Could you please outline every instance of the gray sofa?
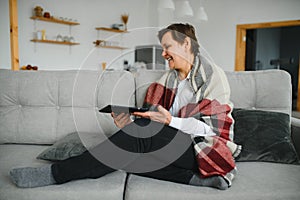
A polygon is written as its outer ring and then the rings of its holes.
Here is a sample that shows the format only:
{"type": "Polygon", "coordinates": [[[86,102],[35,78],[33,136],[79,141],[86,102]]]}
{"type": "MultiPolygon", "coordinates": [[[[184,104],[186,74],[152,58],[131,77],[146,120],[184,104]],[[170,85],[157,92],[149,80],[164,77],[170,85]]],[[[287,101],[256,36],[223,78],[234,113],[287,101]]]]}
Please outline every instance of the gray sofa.
{"type": "MultiPolygon", "coordinates": [[[[117,130],[109,114],[99,113],[98,109],[108,104],[136,105],[141,106],[148,85],[160,77],[164,71],[153,71],[141,70],[136,73],[132,73],[125,71],[106,71],[102,73],[94,71],[21,71],[0,70],[0,200],[37,199],[73,200],[78,199],[124,199],[128,200],[155,199],[224,199],[300,199],[300,165],[265,162],[237,162],[238,174],[230,189],[223,191],[206,187],[197,187],[167,182],[128,174],[118,171],[97,179],[89,179],[74,181],[61,185],[57,185],[28,189],[17,188],[11,181],[8,175],[10,169],[14,167],[27,166],[39,166],[50,162],[36,159],[37,155],[52,144],[72,132],[77,131],[88,133],[103,133],[109,136],[117,130]]],[[[226,72],[232,92],[231,99],[236,108],[256,109],[282,112],[291,115],[291,83],[290,77],[285,71],[269,70],[254,72],[226,72]]],[[[292,126],[294,143],[298,153],[300,149],[300,124],[297,119],[292,119],[292,126]]]]}

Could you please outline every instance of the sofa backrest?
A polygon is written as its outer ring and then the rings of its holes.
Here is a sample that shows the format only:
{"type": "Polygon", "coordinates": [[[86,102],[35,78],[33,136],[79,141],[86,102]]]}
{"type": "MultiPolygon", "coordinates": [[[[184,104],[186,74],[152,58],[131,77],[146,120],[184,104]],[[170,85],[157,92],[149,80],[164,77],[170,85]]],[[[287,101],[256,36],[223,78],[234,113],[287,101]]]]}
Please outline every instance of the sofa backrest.
{"type": "MultiPolygon", "coordinates": [[[[108,104],[128,105],[133,106],[142,106],[145,94],[148,87],[151,83],[159,79],[165,71],[157,70],[141,70],[133,74],[126,71],[106,71],[102,73],[95,71],[14,71],[1,69],[0,72],[0,143],[20,143],[51,144],[58,140],[69,133],[77,131],[79,132],[104,133],[107,135],[113,134],[117,129],[113,122],[110,114],[99,113],[98,110],[108,104]]],[[[268,70],[266,71],[236,72],[226,72],[231,89],[231,100],[236,108],[258,109],[265,110],[283,112],[291,115],[291,79],[287,72],[279,70],[268,70]]]]}
{"type": "Polygon", "coordinates": [[[291,115],[292,105],[292,90],[291,79],[290,75],[286,71],[280,70],[265,70],[261,71],[254,71],[232,72],[226,72],[227,77],[230,85],[231,91],[231,100],[236,108],[256,109],[261,110],[273,111],[286,113],[291,115]]]}
{"type": "Polygon", "coordinates": [[[135,105],[134,80],[132,73],[121,71],[106,71],[102,73],[95,71],[78,71],[74,70],[66,71],[14,71],[1,69],[0,72],[0,143],[22,143],[51,144],[69,133],[77,131],[89,132],[93,133],[104,132],[109,135],[117,131],[110,114],[99,113],[98,110],[108,104],[135,105]]]}
{"type": "MultiPolygon", "coordinates": [[[[235,108],[256,109],[281,112],[291,115],[292,97],[292,91],[291,80],[290,75],[286,72],[282,70],[266,70],[264,71],[252,71],[230,72],[225,72],[231,89],[231,100],[233,103],[235,108]]],[[[159,79],[159,78],[165,71],[153,71],[141,70],[137,72],[136,79],[136,101],[138,106],[142,106],[144,97],[145,96],[147,87],[154,81],[159,79]]]]}

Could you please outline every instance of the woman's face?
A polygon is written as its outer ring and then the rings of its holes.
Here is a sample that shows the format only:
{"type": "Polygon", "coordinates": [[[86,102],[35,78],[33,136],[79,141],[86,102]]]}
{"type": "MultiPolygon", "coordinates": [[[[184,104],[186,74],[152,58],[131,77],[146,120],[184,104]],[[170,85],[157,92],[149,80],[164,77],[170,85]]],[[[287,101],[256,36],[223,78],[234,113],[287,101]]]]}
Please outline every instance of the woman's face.
{"type": "Polygon", "coordinates": [[[185,67],[188,62],[188,58],[189,58],[188,54],[191,54],[188,45],[187,46],[185,41],[183,44],[181,44],[173,39],[171,32],[168,32],[164,34],[161,40],[161,45],[163,49],[162,55],[168,62],[170,70],[171,69],[177,69],[179,70],[185,67]]]}

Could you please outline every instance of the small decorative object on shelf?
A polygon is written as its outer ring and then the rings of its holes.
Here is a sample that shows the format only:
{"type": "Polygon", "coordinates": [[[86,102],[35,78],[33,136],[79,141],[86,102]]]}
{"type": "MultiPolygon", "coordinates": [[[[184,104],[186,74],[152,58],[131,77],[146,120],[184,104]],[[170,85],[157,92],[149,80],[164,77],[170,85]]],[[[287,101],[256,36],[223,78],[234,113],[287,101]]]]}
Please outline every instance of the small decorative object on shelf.
{"type": "Polygon", "coordinates": [[[26,66],[25,65],[21,67],[21,70],[38,70],[38,67],[37,66],[33,66],[29,64],[26,66]]]}
{"type": "Polygon", "coordinates": [[[129,15],[130,14],[122,14],[121,17],[121,19],[124,24],[124,30],[127,31],[127,26],[129,15]]]}
{"type": "Polygon", "coordinates": [[[121,30],[123,26],[123,24],[113,24],[112,26],[112,30],[113,29],[121,30]]]}
{"type": "Polygon", "coordinates": [[[125,70],[129,71],[129,67],[130,68],[127,60],[124,60],[123,62],[123,66],[124,70],[125,70]]]}
{"type": "Polygon", "coordinates": [[[64,36],[63,39],[64,42],[70,42],[70,38],[68,36],[64,36]]]}
{"type": "Polygon", "coordinates": [[[38,17],[42,17],[43,15],[43,8],[40,6],[36,6],[34,9],[35,16],[38,17]]]}
{"type": "Polygon", "coordinates": [[[75,43],[75,38],[72,36],[69,37],[69,42],[74,43],[75,43]]]}
{"type": "Polygon", "coordinates": [[[46,18],[50,18],[51,16],[49,12],[44,12],[44,15],[42,15],[46,18]]]}
{"type": "Polygon", "coordinates": [[[103,40],[95,40],[97,41],[93,42],[96,46],[100,46],[98,45],[102,46],[105,46],[105,41],[103,40]]]}
{"type": "Polygon", "coordinates": [[[35,37],[37,40],[42,40],[42,32],[41,31],[37,31],[35,37]]]}
{"type": "Polygon", "coordinates": [[[102,70],[105,70],[106,68],[106,62],[102,62],[102,70]]]}
{"type": "Polygon", "coordinates": [[[42,36],[42,40],[46,40],[46,31],[45,30],[41,30],[42,36]]]}
{"type": "Polygon", "coordinates": [[[61,42],[63,42],[63,38],[62,35],[58,34],[56,38],[56,41],[61,42]]]}

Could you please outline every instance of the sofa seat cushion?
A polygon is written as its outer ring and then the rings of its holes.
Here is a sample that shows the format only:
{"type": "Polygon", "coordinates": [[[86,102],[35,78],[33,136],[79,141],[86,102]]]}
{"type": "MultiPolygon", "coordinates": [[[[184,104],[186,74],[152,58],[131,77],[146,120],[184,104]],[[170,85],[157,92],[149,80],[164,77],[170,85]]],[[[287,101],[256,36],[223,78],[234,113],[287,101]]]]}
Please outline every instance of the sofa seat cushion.
{"type": "Polygon", "coordinates": [[[126,189],[126,199],[134,199],[145,200],[162,199],[167,200],[182,199],[197,200],[202,199],[217,200],[221,199],[224,200],[228,199],[229,200],[241,199],[245,200],[262,199],[266,200],[283,199],[296,200],[300,199],[300,192],[299,188],[300,182],[300,165],[283,164],[260,162],[244,162],[242,163],[237,163],[238,171],[236,178],[233,182],[232,187],[224,191],[206,187],[199,187],[167,182],[154,179],[146,178],[134,175],[129,176],[126,189]]]}
{"type": "Polygon", "coordinates": [[[71,199],[73,200],[77,199],[80,200],[89,198],[89,200],[96,199],[123,199],[124,186],[126,178],[126,173],[118,171],[97,179],[89,179],[74,181],[60,185],[54,185],[43,187],[25,189],[17,188],[11,181],[8,175],[10,168],[32,166],[39,166],[51,162],[36,159],[37,155],[49,146],[35,145],[24,145],[6,144],[4,145],[0,145],[0,200],[7,200],[16,199],[29,200],[42,199],[46,200],[61,199],[67,200],[71,199]]]}

